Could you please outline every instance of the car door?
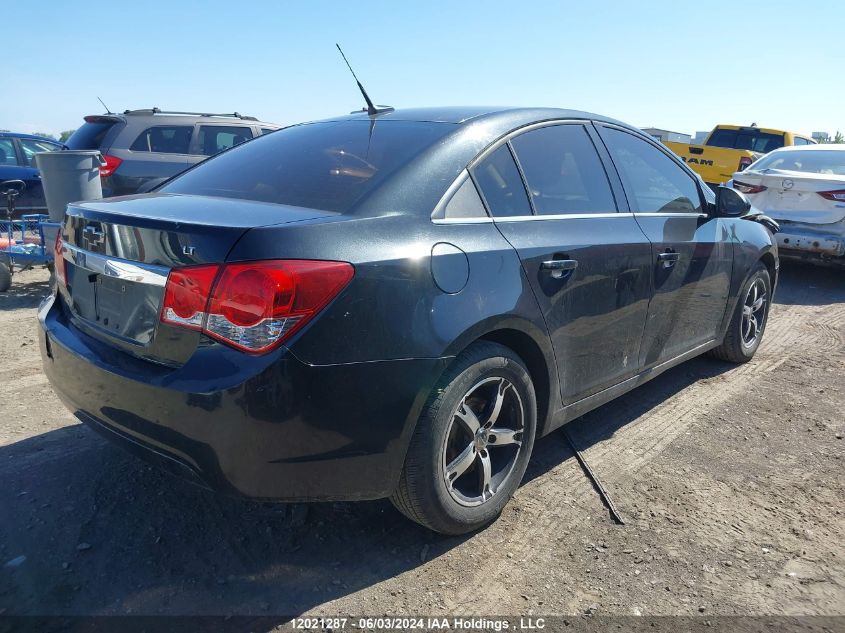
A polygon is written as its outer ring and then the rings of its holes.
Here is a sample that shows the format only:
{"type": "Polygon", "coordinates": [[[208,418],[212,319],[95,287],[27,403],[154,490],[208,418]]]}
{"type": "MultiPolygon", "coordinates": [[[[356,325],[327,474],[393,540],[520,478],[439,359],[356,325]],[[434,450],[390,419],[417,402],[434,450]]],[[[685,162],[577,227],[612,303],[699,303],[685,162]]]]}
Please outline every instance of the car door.
{"type": "Polygon", "coordinates": [[[22,172],[22,178],[26,183],[26,188],[17,201],[18,208],[24,213],[42,212],[46,211],[46,205],[40,173],[37,167],[35,155],[41,152],[48,152],[60,150],[62,146],[56,143],[34,139],[18,138],[20,153],[20,161],[22,172]]]}
{"type": "Polygon", "coordinates": [[[617,208],[617,195],[600,157],[591,132],[583,122],[563,122],[526,129],[490,151],[473,166],[472,175],[499,230],[518,253],[546,322],[558,363],[562,400],[567,405],[637,373],[640,341],[646,317],[650,288],[651,246],[631,214],[617,208]]]}
{"type": "Polygon", "coordinates": [[[598,128],[620,177],[630,206],[638,223],[652,244],[652,281],[654,289],[642,342],[640,363],[646,368],[681,355],[715,339],[726,309],[733,266],[733,253],[726,221],[708,216],[697,179],[657,144],[627,130],[610,125],[598,124],[598,128]]]}
{"type": "Polygon", "coordinates": [[[128,150],[113,146],[107,151],[122,161],[110,177],[104,183],[104,194],[108,196],[134,194],[149,181],[169,178],[183,172],[189,165],[189,150],[194,129],[192,125],[176,124],[170,125],[162,124],[144,128],[132,141],[128,150]]]}

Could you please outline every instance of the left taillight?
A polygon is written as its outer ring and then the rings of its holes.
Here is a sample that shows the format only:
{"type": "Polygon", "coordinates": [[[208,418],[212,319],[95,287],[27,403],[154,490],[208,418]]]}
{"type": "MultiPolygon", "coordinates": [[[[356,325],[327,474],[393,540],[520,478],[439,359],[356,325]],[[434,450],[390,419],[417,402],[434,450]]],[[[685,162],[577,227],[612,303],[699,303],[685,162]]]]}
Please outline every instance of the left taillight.
{"type": "Polygon", "coordinates": [[[57,283],[64,287],[67,285],[66,278],[66,265],[64,255],[64,248],[61,230],[59,230],[57,234],[54,246],[54,269],[57,283]]]}
{"type": "Polygon", "coordinates": [[[350,264],[343,262],[303,260],[271,260],[254,262],[242,262],[219,265],[186,267],[172,270],[168,278],[161,313],[161,321],[173,325],[198,330],[224,343],[243,351],[258,353],[267,351],[277,346],[300,329],[322,310],[352,279],[355,271],[350,264]]]}
{"type": "Polygon", "coordinates": [[[841,189],[843,190],[838,190],[819,192],[818,191],[819,195],[828,200],[839,202],[845,202],[845,189],[841,189]]]}
{"type": "Polygon", "coordinates": [[[733,188],[745,194],[754,194],[759,193],[765,191],[767,187],[760,185],[753,185],[734,180],[733,183],[733,188]]]}
{"type": "Polygon", "coordinates": [[[118,157],[106,154],[103,157],[105,164],[100,167],[100,177],[110,177],[123,161],[118,157]]]}
{"type": "Polygon", "coordinates": [[[753,158],[745,156],[740,158],[738,167],[738,171],[742,171],[744,170],[753,163],[753,158]]]}

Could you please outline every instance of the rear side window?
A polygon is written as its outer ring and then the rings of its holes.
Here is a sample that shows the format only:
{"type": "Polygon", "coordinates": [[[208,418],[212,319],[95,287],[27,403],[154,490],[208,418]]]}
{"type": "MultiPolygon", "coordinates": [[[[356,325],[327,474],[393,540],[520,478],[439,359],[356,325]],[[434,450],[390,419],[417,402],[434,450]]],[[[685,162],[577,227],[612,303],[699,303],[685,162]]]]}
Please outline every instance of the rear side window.
{"type": "Polygon", "coordinates": [[[495,217],[518,216],[532,215],[530,204],[521,177],[508,146],[504,144],[496,150],[473,169],[473,175],[483,195],[490,213],[495,217]]]}
{"type": "Polygon", "coordinates": [[[347,211],[420,153],[456,129],[452,124],[427,122],[348,120],[298,125],[276,131],[203,162],[173,180],[157,191],[163,192],[237,198],[340,212],[347,211]]]}
{"type": "Polygon", "coordinates": [[[0,165],[7,166],[17,166],[17,159],[13,141],[9,138],[0,138],[0,165]]]}
{"type": "Polygon", "coordinates": [[[707,141],[707,145],[718,147],[748,150],[756,152],[767,153],[784,146],[784,135],[761,132],[752,128],[745,128],[736,130],[726,129],[716,129],[707,141]]]}
{"type": "Polygon", "coordinates": [[[526,180],[536,214],[566,214],[616,212],[616,207],[607,176],[594,145],[582,125],[569,124],[541,128],[521,134],[511,141],[526,180]]]}
{"type": "Polygon", "coordinates": [[[201,125],[199,128],[199,136],[198,141],[200,154],[211,156],[251,139],[253,136],[250,128],[239,126],[211,126],[201,125]]]}
{"type": "Polygon", "coordinates": [[[800,137],[794,137],[794,145],[799,146],[808,145],[811,143],[808,140],[800,137]]]}
{"type": "Polygon", "coordinates": [[[179,154],[188,154],[193,130],[193,126],[156,126],[145,129],[131,145],[130,150],[140,152],[168,153],[179,154]]]}
{"type": "Polygon", "coordinates": [[[624,131],[611,128],[602,128],[601,133],[621,178],[629,203],[634,210],[643,213],[692,213],[701,211],[702,204],[695,180],[670,158],[661,151],[644,140],[624,131]]]}
{"type": "Polygon", "coordinates": [[[261,128],[261,133],[264,134],[268,134],[277,130],[274,129],[264,128],[261,128]]]}
{"type": "Polygon", "coordinates": [[[65,143],[69,149],[76,150],[97,150],[101,148],[106,135],[117,122],[115,121],[97,121],[95,122],[86,122],[71,135],[65,143]]]}

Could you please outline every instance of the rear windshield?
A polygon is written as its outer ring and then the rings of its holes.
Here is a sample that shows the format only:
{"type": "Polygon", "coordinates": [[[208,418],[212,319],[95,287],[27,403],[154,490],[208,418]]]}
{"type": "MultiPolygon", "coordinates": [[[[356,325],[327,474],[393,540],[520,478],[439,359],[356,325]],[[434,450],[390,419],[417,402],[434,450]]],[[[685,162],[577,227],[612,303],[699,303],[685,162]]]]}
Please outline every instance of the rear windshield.
{"type": "Polygon", "coordinates": [[[340,212],[346,212],[366,195],[377,188],[394,172],[455,128],[447,123],[355,120],[299,125],[279,130],[238,146],[204,162],[165,185],[158,191],[163,192],[237,198],[340,212]]]}
{"type": "Polygon", "coordinates": [[[69,137],[65,144],[72,150],[96,150],[100,149],[105,136],[115,123],[110,121],[92,123],[87,121],[69,137]]]}
{"type": "Polygon", "coordinates": [[[748,168],[757,171],[762,171],[768,169],[772,169],[832,175],[845,175],[845,151],[829,150],[793,150],[789,151],[777,152],[761,158],[748,168]]]}
{"type": "Polygon", "coordinates": [[[707,142],[708,146],[748,150],[756,152],[767,153],[784,146],[784,134],[777,134],[767,133],[752,129],[740,129],[736,130],[726,129],[717,129],[711,135],[707,142]]]}

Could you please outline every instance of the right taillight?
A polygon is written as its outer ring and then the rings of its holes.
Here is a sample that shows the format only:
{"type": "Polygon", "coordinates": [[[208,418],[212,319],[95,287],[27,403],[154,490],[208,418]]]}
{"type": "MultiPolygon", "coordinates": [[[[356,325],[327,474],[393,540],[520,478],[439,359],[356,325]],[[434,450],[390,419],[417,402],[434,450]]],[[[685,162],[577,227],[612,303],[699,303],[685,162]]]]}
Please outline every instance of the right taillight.
{"type": "Polygon", "coordinates": [[[61,228],[57,234],[54,246],[54,269],[57,283],[64,287],[67,285],[66,278],[66,265],[64,255],[64,247],[62,237],[61,228]]]}
{"type": "Polygon", "coordinates": [[[733,180],[733,188],[745,194],[754,194],[759,193],[766,190],[767,187],[760,185],[753,185],[733,180]]]}
{"type": "Polygon", "coordinates": [[[173,325],[199,330],[212,337],[240,350],[257,353],[264,352],[276,347],[305,325],[345,287],[354,275],[354,268],[346,262],[299,260],[270,260],[172,269],[168,277],[160,321],[173,325]]]}
{"type": "Polygon", "coordinates": [[[823,192],[818,192],[820,196],[828,200],[839,202],[845,202],[845,189],[840,190],[827,191],[823,192]]]}
{"type": "Polygon", "coordinates": [[[740,158],[738,167],[738,171],[742,171],[752,164],[753,158],[744,156],[740,158]]]}
{"type": "Polygon", "coordinates": [[[110,155],[103,155],[103,157],[105,164],[100,166],[100,177],[110,177],[123,161],[118,157],[110,155]]]}

